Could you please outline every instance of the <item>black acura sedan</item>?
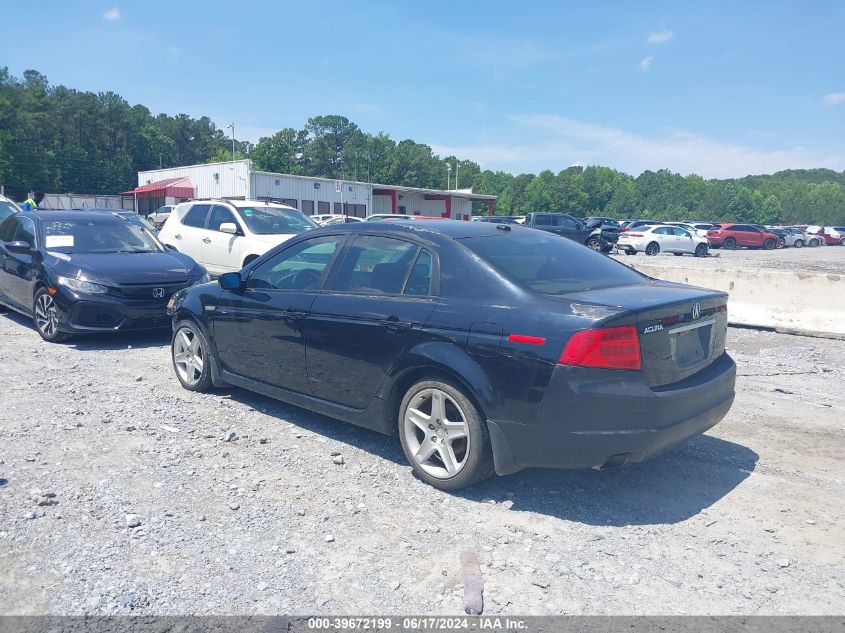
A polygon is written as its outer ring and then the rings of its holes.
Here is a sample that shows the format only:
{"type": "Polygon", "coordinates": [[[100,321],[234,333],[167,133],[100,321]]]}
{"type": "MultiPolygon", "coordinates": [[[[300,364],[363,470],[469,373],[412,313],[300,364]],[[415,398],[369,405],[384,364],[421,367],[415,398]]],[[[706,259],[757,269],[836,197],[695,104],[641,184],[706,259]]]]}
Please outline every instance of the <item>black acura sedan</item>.
{"type": "Polygon", "coordinates": [[[424,481],[445,490],[468,487],[495,472],[504,475],[528,467],[609,468],[643,460],[715,425],[726,415],[734,400],[735,364],[725,350],[727,315],[725,293],[651,279],[590,249],[552,234],[518,226],[474,222],[436,221],[340,225],[309,232],[273,249],[237,273],[224,274],[219,281],[176,293],[170,306],[174,319],[171,360],[184,388],[199,391],[228,384],[259,392],[330,416],[398,436],[412,468],[424,481]]]}
{"type": "Polygon", "coordinates": [[[197,283],[210,281],[206,271],[187,255],[167,250],[150,231],[118,214],[77,211],[37,211],[15,214],[0,223],[0,303],[33,318],[37,331],[45,340],[56,342],[73,333],[107,332],[116,330],[161,328],[169,326],[166,304],[173,293],[197,283]]]}

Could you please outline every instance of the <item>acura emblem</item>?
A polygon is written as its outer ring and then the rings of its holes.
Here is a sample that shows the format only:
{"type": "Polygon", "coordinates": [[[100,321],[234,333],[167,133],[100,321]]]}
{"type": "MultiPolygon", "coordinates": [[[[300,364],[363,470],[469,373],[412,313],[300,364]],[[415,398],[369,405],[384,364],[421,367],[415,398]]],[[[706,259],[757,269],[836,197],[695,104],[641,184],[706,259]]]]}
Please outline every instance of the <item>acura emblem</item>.
{"type": "Polygon", "coordinates": [[[691,314],[691,316],[693,320],[697,320],[700,316],[701,309],[699,303],[695,303],[692,307],[691,314]]]}
{"type": "MultiPolygon", "coordinates": [[[[164,296],[164,288],[154,288],[152,292],[154,298],[163,298],[164,296]]],[[[697,303],[696,306],[697,308],[697,303]]]]}

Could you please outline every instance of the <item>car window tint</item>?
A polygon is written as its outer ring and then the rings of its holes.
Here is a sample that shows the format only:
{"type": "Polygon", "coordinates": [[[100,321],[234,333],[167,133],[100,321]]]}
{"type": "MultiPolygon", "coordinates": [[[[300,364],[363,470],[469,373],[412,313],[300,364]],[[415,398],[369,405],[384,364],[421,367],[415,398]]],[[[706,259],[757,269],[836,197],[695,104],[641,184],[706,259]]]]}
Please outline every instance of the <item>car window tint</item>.
{"type": "Polygon", "coordinates": [[[11,217],[8,218],[0,224],[0,241],[5,242],[13,242],[15,234],[19,225],[19,219],[11,217]]]}
{"type": "Polygon", "coordinates": [[[189,227],[204,228],[206,217],[211,205],[202,204],[198,205],[194,205],[182,219],[182,224],[189,227]]]}
{"type": "Polygon", "coordinates": [[[0,221],[18,212],[15,206],[11,203],[3,201],[0,201],[0,221]]]}
{"type": "Polygon", "coordinates": [[[670,233],[670,229],[666,227],[659,227],[652,230],[652,233],[657,234],[663,235],[667,235],[670,233]]]}
{"type": "Polygon", "coordinates": [[[358,236],[341,263],[335,288],[340,291],[365,292],[380,294],[401,294],[412,263],[418,253],[418,246],[412,243],[396,239],[376,236],[358,236]]]}
{"type": "Polygon", "coordinates": [[[231,223],[238,227],[237,223],[231,211],[225,207],[218,205],[212,207],[208,222],[208,230],[220,231],[220,225],[224,223],[231,223]]]}
{"type": "Polygon", "coordinates": [[[432,294],[432,257],[429,251],[423,249],[420,252],[408,278],[403,294],[410,295],[423,296],[432,294]]]}
{"type": "Polygon", "coordinates": [[[573,228],[577,225],[569,218],[563,215],[554,216],[554,222],[555,226],[567,228],[573,228]]]}
{"type": "Polygon", "coordinates": [[[534,223],[539,226],[551,226],[552,222],[550,216],[544,215],[539,215],[534,217],[534,223]]]}
{"type": "Polygon", "coordinates": [[[257,289],[312,290],[319,288],[322,276],[343,237],[339,236],[326,236],[303,241],[282,251],[256,267],[248,277],[247,288],[257,289]]]}
{"type": "Polygon", "coordinates": [[[459,241],[489,263],[503,275],[523,287],[542,294],[559,295],[600,288],[648,283],[647,278],[628,267],[605,256],[585,248],[575,242],[537,231],[525,233],[465,238],[459,241]]]}
{"type": "Polygon", "coordinates": [[[35,244],[35,229],[34,222],[29,218],[20,218],[20,224],[15,236],[15,240],[25,242],[34,248],[35,244]]]}

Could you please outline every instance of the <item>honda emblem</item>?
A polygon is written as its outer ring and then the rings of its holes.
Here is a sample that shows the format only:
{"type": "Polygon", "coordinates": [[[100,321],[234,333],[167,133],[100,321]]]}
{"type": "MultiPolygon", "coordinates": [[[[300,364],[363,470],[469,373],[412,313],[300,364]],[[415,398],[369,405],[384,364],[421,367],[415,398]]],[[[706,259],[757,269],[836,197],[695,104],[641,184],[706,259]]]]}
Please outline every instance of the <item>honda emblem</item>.
{"type": "Polygon", "coordinates": [[[154,298],[163,298],[164,296],[164,288],[154,288],[152,292],[154,298]]]}

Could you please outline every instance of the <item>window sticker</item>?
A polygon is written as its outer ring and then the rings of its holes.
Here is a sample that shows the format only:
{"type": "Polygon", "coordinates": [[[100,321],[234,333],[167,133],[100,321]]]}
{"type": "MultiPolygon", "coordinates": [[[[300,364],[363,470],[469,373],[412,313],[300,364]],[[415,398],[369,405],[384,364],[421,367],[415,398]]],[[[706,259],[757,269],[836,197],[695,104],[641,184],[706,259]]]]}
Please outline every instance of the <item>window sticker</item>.
{"type": "Polygon", "coordinates": [[[243,210],[244,214],[249,215],[253,214],[253,209],[247,208],[243,210]]]}
{"type": "Polygon", "coordinates": [[[45,242],[45,247],[48,248],[74,247],[74,236],[70,235],[47,235],[45,242]]]}

